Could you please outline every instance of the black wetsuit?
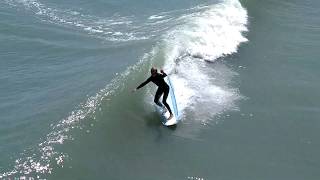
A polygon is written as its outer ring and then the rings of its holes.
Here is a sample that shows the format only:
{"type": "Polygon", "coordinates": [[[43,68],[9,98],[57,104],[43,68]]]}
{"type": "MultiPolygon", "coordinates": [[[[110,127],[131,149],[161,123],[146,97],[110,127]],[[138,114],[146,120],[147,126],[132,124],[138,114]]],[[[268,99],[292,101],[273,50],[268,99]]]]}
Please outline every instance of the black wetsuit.
{"type": "Polygon", "coordinates": [[[166,100],[168,96],[169,92],[170,89],[168,84],[164,81],[164,77],[165,77],[168,75],[164,73],[162,74],[158,73],[154,76],[151,76],[144,82],[140,84],[137,88],[138,89],[144,86],[150,82],[151,81],[158,86],[154,100],[154,102],[158,105],[162,107],[162,105],[159,101],[160,98],[163,93],[163,98],[162,102],[171,114],[172,114],[172,112],[169,105],[167,104],[166,100]]]}

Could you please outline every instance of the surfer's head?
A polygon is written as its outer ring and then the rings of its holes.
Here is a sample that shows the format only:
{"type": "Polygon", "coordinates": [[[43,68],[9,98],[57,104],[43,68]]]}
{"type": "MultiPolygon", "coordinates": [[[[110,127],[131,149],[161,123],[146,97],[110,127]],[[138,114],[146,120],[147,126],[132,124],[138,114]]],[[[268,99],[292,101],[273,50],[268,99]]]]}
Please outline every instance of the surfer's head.
{"type": "Polygon", "coordinates": [[[157,69],[153,67],[152,67],[150,71],[152,76],[155,76],[157,73],[157,69]]]}

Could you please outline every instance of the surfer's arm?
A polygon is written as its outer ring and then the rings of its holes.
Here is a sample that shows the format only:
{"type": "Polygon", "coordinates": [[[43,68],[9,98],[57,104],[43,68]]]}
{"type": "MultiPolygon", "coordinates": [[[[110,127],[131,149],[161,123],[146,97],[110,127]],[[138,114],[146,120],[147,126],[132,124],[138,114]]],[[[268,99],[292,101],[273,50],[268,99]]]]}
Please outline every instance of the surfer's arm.
{"type": "Polygon", "coordinates": [[[163,70],[159,71],[161,72],[163,78],[167,76],[167,75],[163,70]]]}
{"type": "Polygon", "coordinates": [[[141,88],[147,84],[151,81],[151,77],[148,78],[148,79],[139,85],[136,89],[140,89],[141,88]]]}

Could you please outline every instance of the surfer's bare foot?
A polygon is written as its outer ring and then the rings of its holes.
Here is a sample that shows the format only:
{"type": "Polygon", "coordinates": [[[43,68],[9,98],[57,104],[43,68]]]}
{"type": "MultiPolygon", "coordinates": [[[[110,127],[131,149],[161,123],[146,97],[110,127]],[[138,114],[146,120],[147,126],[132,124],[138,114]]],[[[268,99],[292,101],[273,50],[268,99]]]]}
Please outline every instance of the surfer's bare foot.
{"type": "Polygon", "coordinates": [[[170,114],[169,118],[168,119],[168,120],[172,119],[173,115],[174,114],[170,114]]]}

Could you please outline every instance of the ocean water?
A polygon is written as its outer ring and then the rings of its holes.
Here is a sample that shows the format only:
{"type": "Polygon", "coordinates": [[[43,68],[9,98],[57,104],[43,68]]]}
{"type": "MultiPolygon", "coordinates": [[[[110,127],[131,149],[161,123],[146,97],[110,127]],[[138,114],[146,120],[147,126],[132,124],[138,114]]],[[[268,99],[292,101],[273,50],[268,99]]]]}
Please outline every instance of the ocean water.
{"type": "Polygon", "coordinates": [[[297,1],[291,0],[211,0],[143,1],[81,0],[77,1],[47,0],[1,0],[0,6],[0,179],[108,179],[227,180],[246,180],[250,179],[269,180],[297,179],[316,180],[320,179],[320,143],[319,139],[320,86],[318,82],[320,62],[318,53],[320,45],[320,1],[314,0],[297,1]],[[154,85],[149,85],[134,93],[130,91],[149,76],[149,69],[153,66],[164,69],[170,76],[175,88],[181,122],[174,128],[163,127],[153,105],[154,85]]]}

